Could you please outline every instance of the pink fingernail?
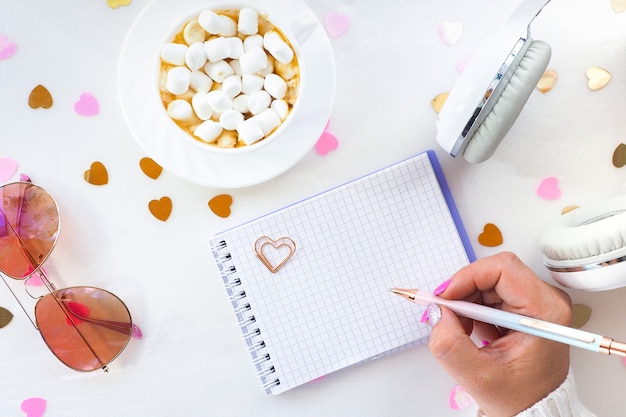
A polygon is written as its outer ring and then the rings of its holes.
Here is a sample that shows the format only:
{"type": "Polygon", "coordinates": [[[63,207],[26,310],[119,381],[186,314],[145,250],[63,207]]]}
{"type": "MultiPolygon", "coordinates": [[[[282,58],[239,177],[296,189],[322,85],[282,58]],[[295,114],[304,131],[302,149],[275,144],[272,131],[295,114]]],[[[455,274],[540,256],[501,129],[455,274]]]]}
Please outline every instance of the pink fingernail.
{"type": "Polygon", "coordinates": [[[433,295],[438,296],[444,292],[447,289],[451,282],[451,279],[448,279],[442,283],[433,291],[433,295]]]}

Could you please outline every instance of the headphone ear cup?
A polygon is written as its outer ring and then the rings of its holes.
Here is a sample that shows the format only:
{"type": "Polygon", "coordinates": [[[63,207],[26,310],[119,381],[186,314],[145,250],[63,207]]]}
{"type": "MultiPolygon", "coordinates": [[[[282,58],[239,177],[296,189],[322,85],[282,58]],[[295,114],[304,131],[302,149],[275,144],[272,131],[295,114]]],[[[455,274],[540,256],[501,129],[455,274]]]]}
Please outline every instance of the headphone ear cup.
{"type": "Polygon", "coordinates": [[[546,69],[551,56],[551,47],[543,41],[533,41],[492,109],[481,124],[467,145],[463,156],[470,163],[480,163],[490,158],[521,112],[529,97],[546,69]]]}
{"type": "Polygon", "coordinates": [[[626,286],[626,196],[591,203],[578,208],[561,216],[542,234],[540,248],[545,257],[544,262],[552,277],[562,285],[571,288],[591,290],[604,290],[626,286]]]}

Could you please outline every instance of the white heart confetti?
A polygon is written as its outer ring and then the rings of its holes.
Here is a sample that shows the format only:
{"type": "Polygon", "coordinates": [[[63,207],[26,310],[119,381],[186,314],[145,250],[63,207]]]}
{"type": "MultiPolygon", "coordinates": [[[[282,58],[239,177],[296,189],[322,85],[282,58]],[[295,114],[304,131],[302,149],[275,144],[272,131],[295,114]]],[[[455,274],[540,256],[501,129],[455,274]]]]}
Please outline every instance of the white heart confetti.
{"type": "Polygon", "coordinates": [[[439,24],[438,29],[439,34],[444,43],[449,46],[452,46],[459,42],[462,36],[463,32],[463,23],[456,21],[444,21],[439,24]]]}

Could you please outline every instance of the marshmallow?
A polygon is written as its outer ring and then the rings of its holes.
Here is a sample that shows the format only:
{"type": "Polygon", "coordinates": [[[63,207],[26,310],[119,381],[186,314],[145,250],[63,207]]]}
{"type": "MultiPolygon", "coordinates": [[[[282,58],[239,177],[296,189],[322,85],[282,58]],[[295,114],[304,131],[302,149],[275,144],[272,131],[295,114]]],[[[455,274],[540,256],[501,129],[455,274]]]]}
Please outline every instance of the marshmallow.
{"type": "Polygon", "coordinates": [[[194,131],[194,135],[206,142],[209,143],[215,142],[220,135],[222,134],[223,130],[222,126],[218,123],[211,120],[207,120],[200,124],[194,131]]]}
{"type": "Polygon", "coordinates": [[[245,94],[241,94],[239,95],[233,99],[233,109],[238,111],[243,114],[249,112],[248,102],[249,100],[249,96],[245,94]]]}
{"type": "Polygon", "coordinates": [[[199,93],[206,93],[210,91],[212,87],[213,81],[207,74],[200,70],[191,71],[190,78],[190,87],[195,91],[199,93]]]}
{"type": "Polygon", "coordinates": [[[206,93],[197,93],[192,96],[192,102],[191,104],[194,112],[198,118],[202,120],[206,120],[210,119],[213,114],[213,110],[211,107],[206,93]]]}
{"type": "Polygon", "coordinates": [[[208,102],[214,112],[221,113],[232,108],[232,99],[226,95],[226,93],[220,90],[213,90],[206,94],[208,102]]]}
{"type": "Polygon", "coordinates": [[[175,120],[184,122],[193,120],[193,111],[191,105],[185,100],[181,99],[177,99],[169,103],[167,107],[167,112],[170,117],[175,120]]]}
{"type": "Polygon", "coordinates": [[[268,63],[266,67],[258,71],[257,72],[256,74],[262,77],[264,77],[269,74],[274,72],[274,64],[275,60],[269,60],[268,58],[268,63]]]}
{"type": "Polygon", "coordinates": [[[186,45],[174,43],[167,43],[162,46],[161,52],[161,58],[164,62],[168,64],[180,66],[185,64],[185,55],[188,48],[186,45]]]}
{"type": "Polygon", "coordinates": [[[282,100],[274,100],[269,107],[277,113],[281,120],[285,120],[287,116],[289,111],[289,107],[286,101],[282,100]]]}
{"type": "Polygon", "coordinates": [[[289,81],[295,79],[298,75],[298,66],[291,64],[284,64],[274,59],[274,73],[279,74],[285,81],[289,81]]]}
{"type": "Polygon", "coordinates": [[[264,83],[264,79],[258,75],[250,74],[242,74],[242,93],[249,95],[259,91],[263,89],[264,83]]]}
{"type": "Polygon", "coordinates": [[[253,74],[264,69],[268,66],[269,61],[267,56],[263,49],[259,47],[253,47],[243,53],[239,60],[242,69],[244,73],[253,74]]]}
{"type": "Polygon", "coordinates": [[[248,36],[243,40],[244,52],[249,50],[255,47],[263,48],[263,38],[261,35],[257,34],[255,35],[248,36]]]}
{"type": "Polygon", "coordinates": [[[275,111],[269,108],[262,112],[257,115],[253,117],[256,121],[259,126],[262,130],[265,136],[269,135],[275,129],[280,125],[281,121],[280,117],[275,111]]]}
{"type": "Polygon", "coordinates": [[[233,70],[235,75],[243,76],[243,71],[241,68],[241,67],[240,63],[238,59],[233,59],[229,61],[229,65],[231,66],[233,70]]]}
{"type": "Polygon", "coordinates": [[[220,26],[222,26],[222,31],[218,34],[231,37],[237,36],[237,22],[231,18],[227,16],[220,16],[221,18],[220,26]]]}
{"type": "Polygon", "coordinates": [[[220,115],[219,122],[222,127],[227,130],[235,130],[244,120],[243,114],[235,110],[231,109],[225,111],[220,115]]]}
{"type": "Polygon", "coordinates": [[[207,59],[211,62],[217,62],[225,59],[229,57],[231,51],[231,47],[228,38],[222,37],[217,37],[204,42],[204,50],[206,54],[207,59]]]}
{"type": "Polygon", "coordinates": [[[188,68],[184,67],[174,67],[169,70],[167,74],[166,87],[169,92],[176,95],[181,95],[188,91],[190,83],[190,76],[191,72],[188,68]]]}
{"type": "Polygon", "coordinates": [[[207,59],[204,48],[203,43],[197,42],[189,46],[186,52],[185,57],[185,62],[190,70],[196,70],[201,68],[206,64],[207,59]]]}
{"type": "Polygon", "coordinates": [[[264,88],[273,98],[278,99],[282,99],[285,97],[287,90],[287,85],[285,81],[281,77],[277,75],[272,73],[267,75],[264,80],[264,88]]]}
{"type": "Polygon", "coordinates": [[[252,9],[248,8],[242,8],[239,13],[238,30],[241,34],[248,35],[252,35],[258,33],[258,15],[256,11],[252,9]]]}
{"type": "Polygon", "coordinates": [[[227,39],[226,37],[230,52],[228,58],[235,59],[239,59],[244,51],[243,42],[241,38],[237,37],[231,37],[227,39]]]}
{"type": "Polygon", "coordinates": [[[236,36],[237,32],[237,25],[235,21],[228,16],[220,15],[210,10],[206,10],[199,15],[198,20],[199,25],[211,34],[225,36],[236,36]]]}
{"type": "Polygon", "coordinates": [[[264,137],[263,131],[260,127],[257,122],[253,117],[242,122],[236,129],[238,134],[239,140],[243,141],[246,145],[250,145],[256,142],[264,137]]]}
{"type": "Polygon", "coordinates": [[[240,94],[242,90],[242,81],[240,76],[235,75],[231,75],[226,77],[222,83],[221,89],[225,92],[227,96],[233,98],[240,94]]]}
{"type": "Polygon", "coordinates": [[[261,113],[264,110],[268,108],[271,102],[271,96],[266,91],[262,90],[249,95],[248,105],[250,112],[254,115],[261,113]]]}
{"type": "Polygon", "coordinates": [[[286,43],[278,32],[274,31],[269,31],[265,33],[263,41],[264,48],[277,60],[282,63],[290,63],[293,59],[294,53],[290,46],[286,43]]]}
{"type": "Polygon", "coordinates": [[[203,42],[206,36],[206,32],[199,24],[195,19],[186,25],[183,30],[183,38],[186,44],[190,45],[196,42],[203,42]]]}
{"type": "Polygon", "coordinates": [[[234,131],[226,131],[218,138],[217,143],[216,143],[218,147],[223,148],[234,148],[237,142],[237,137],[234,131]]]}
{"type": "Polygon", "coordinates": [[[234,70],[227,62],[222,60],[217,62],[208,62],[204,67],[205,72],[215,81],[219,83],[223,82],[225,78],[229,76],[234,74],[234,70]]]}

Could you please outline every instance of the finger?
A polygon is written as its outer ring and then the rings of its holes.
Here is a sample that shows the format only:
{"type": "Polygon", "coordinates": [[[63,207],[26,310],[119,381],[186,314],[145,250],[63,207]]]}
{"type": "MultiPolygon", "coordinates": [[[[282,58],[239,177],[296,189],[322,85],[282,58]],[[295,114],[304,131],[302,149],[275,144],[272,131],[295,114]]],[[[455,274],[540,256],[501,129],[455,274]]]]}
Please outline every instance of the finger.
{"type": "Polygon", "coordinates": [[[482,303],[483,304],[492,306],[493,305],[497,305],[502,303],[503,301],[502,297],[493,289],[494,290],[489,290],[483,291],[481,295],[482,303]]]}
{"type": "Polygon", "coordinates": [[[456,379],[463,375],[469,369],[479,369],[479,349],[466,333],[465,329],[455,314],[450,310],[444,307],[440,307],[441,311],[441,317],[439,321],[434,324],[431,334],[429,345],[431,353],[451,376],[456,379]],[[471,368],[476,365],[478,368],[471,368]]]}
{"type": "Polygon", "coordinates": [[[517,276],[530,277],[529,281],[533,281],[532,278],[535,275],[521,262],[517,256],[509,252],[503,252],[495,255],[480,259],[466,266],[453,275],[450,284],[442,294],[445,298],[466,299],[482,292],[491,290],[495,290],[500,294],[499,287],[507,287],[506,277],[513,277],[517,276]]]}
{"type": "Polygon", "coordinates": [[[503,310],[548,320],[558,320],[559,324],[569,321],[568,304],[565,294],[538,278],[531,269],[527,266],[515,255],[509,252],[503,252],[496,255],[480,259],[458,271],[451,279],[450,283],[440,296],[449,299],[464,299],[476,302],[478,297],[484,304],[500,304],[503,310]]]}
{"type": "Polygon", "coordinates": [[[482,342],[482,345],[485,346],[492,343],[503,335],[502,330],[493,325],[480,322],[475,322],[473,328],[473,335],[482,342]]]}

